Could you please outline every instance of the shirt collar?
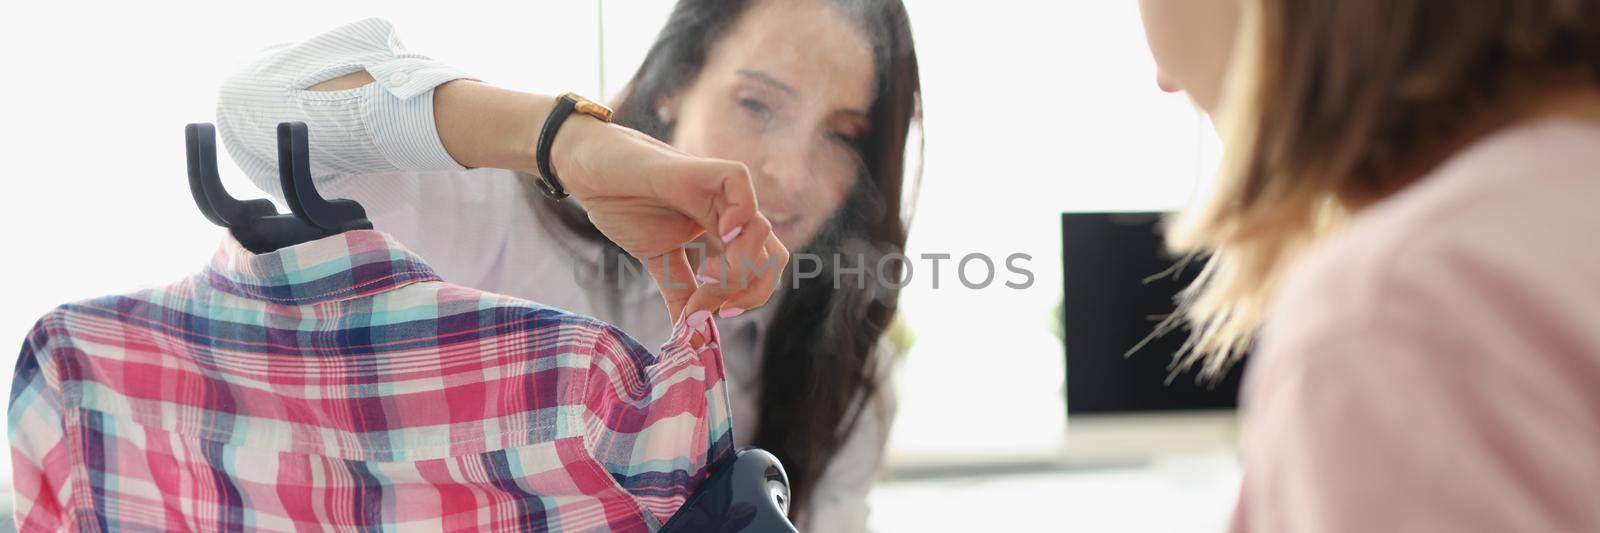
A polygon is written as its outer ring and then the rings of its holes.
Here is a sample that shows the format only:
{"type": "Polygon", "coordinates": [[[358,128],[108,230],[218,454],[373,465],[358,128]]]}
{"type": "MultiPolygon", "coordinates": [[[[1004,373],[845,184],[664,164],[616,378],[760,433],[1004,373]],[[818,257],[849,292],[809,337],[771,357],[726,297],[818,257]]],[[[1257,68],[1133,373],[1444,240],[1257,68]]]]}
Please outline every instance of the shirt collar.
{"type": "Polygon", "coordinates": [[[370,295],[390,291],[411,283],[441,280],[431,268],[387,233],[371,230],[355,230],[262,254],[256,254],[243,247],[231,234],[227,235],[203,273],[208,283],[218,290],[243,297],[288,305],[304,305],[370,295]]]}

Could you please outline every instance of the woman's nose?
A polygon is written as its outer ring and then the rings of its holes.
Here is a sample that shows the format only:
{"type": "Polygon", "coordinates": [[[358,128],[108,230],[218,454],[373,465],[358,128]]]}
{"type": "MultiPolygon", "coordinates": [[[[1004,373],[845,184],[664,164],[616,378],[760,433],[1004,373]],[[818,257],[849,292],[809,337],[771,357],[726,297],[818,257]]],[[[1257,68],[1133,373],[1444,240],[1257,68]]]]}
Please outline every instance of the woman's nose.
{"type": "Polygon", "coordinates": [[[810,164],[801,146],[776,147],[769,152],[760,165],[758,180],[764,181],[766,186],[776,193],[780,193],[788,197],[793,197],[806,189],[812,180],[810,164]]]}

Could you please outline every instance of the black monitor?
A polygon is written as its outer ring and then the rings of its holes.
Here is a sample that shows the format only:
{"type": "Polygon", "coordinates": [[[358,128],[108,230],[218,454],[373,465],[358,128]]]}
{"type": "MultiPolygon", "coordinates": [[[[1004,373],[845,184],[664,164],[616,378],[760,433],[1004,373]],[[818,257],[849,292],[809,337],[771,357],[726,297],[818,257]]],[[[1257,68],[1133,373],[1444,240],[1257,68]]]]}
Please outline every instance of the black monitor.
{"type": "Polygon", "coordinates": [[[1161,319],[1174,312],[1174,296],[1193,279],[1202,266],[1197,260],[1177,275],[1147,282],[1150,277],[1170,269],[1177,261],[1166,253],[1157,227],[1163,213],[1064,213],[1062,219],[1064,273],[1063,328],[1066,362],[1066,390],[1068,414],[1126,414],[1139,412],[1230,409],[1236,406],[1242,364],[1234,365],[1220,382],[1207,378],[1197,382],[1198,368],[1172,377],[1173,357],[1188,336],[1187,328],[1179,328],[1128,353],[1150,335],[1161,319]]]}

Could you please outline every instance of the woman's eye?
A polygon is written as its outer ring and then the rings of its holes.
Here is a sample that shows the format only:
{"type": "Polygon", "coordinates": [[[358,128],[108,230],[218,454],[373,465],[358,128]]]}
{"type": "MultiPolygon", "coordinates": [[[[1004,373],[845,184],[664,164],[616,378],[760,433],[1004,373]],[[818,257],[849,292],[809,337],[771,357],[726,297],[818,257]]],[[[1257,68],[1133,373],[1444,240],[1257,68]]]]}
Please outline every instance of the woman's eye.
{"type": "Polygon", "coordinates": [[[835,132],[830,135],[835,140],[852,148],[858,147],[860,140],[857,136],[847,133],[839,132],[835,132]]]}
{"type": "Polygon", "coordinates": [[[773,109],[764,102],[750,98],[739,98],[739,105],[745,109],[753,115],[764,119],[770,117],[773,109]]]}

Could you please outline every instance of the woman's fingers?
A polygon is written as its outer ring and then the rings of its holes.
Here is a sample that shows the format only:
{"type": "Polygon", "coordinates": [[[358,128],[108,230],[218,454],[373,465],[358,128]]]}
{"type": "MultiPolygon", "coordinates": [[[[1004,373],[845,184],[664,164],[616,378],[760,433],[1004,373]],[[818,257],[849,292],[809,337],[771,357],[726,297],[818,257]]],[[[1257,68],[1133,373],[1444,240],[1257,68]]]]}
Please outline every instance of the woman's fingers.
{"type": "MultiPolygon", "coordinates": [[[[638,249],[662,250],[661,245],[673,246],[667,253],[646,260],[648,270],[660,288],[673,320],[698,319],[696,315],[730,309],[741,310],[759,306],[768,299],[788,260],[788,253],[773,235],[770,221],[760,214],[754,187],[748,170],[742,163],[669,153],[669,159],[656,160],[660,166],[650,173],[650,194],[675,210],[701,229],[687,242],[676,241],[685,238],[683,230],[658,233],[659,238],[677,234],[672,242],[639,243],[638,249]]],[[[641,227],[636,229],[648,236],[653,230],[641,227]]]]}
{"type": "Polygon", "coordinates": [[[655,281],[667,306],[671,320],[675,323],[681,320],[685,309],[696,292],[695,272],[691,266],[686,251],[680,248],[658,257],[643,259],[647,270],[655,281]]]}
{"type": "Polygon", "coordinates": [[[583,159],[590,163],[570,187],[588,211],[590,218],[609,238],[644,263],[660,289],[672,320],[678,322],[722,309],[750,308],[765,302],[787,262],[786,249],[775,259],[768,243],[776,241],[769,221],[761,215],[749,169],[740,162],[696,157],[637,132],[621,128],[601,128],[613,134],[607,142],[587,145],[596,152],[583,159]],[[696,269],[715,277],[711,283],[696,279],[696,269]]]}
{"type": "Polygon", "coordinates": [[[691,159],[678,171],[684,174],[670,181],[669,190],[659,192],[666,197],[673,198],[677,208],[704,229],[707,235],[708,253],[722,256],[724,243],[747,229],[746,225],[758,216],[758,206],[748,169],[742,163],[712,159],[691,159]]]}
{"type": "Polygon", "coordinates": [[[770,235],[765,244],[762,264],[767,267],[760,270],[749,270],[745,271],[748,286],[729,296],[724,302],[719,310],[719,316],[730,318],[746,311],[766,304],[774,293],[776,288],[783,280],[783,272],[787,265],[790,256],[788,250],[774,235],[770,235]]]}
{"type": "MultiPolygon", "coordinates": [[[[726,242],[743,230],[751,230],[746,225],[759,218],[765,224],[765,218],[760,216],[753,184],[747,167],[739,163],[731,163],[732,165],[722,179],[718,198],[716,228],[721,240],[726,242]]],[[[770,234],[770,223],[760,233],[770,234]]]]}
{"type": "MultiPolygon", "coordinates": [[[[676,192],[689,193],[688,197],[679,196],[685,215],[695,220],[707,233],[701,241],[707,243],[705,261],[695,261],[700,285],[683,309],[687,314],[722,309],[729,298],[744,293],[753,286],[760,284],[763,277],[774,278],[786,263],[773,264],[765,243],[774,239],[770,222],[760,214],[754,189],[747,168],[741,163],[710,159],[699,159],[691,162],[685,171],[693,174],[698,186],[676,192]]],[[[764,302],[764,298],[752,303],[744,303],[746,308],[764,302]]]]}
{"type": "Polygon", "coordinates": [[[768,243],[778,241],[771,231],[771,224],[765,217],[758,214],[739,231],[734,233],[731,240],[725,243],[725,254],[709,257],[699,270],[701,284],[685,308],[692,313],[702,310],[712,311],[731,308],[748,309],[764,303],[770,294],[773,281],[779,277],[787,262],[787,252],[778,244],[782,257],[775,257],[769,250],[768,243]],[[756,298],[750,294],[760,294],[756,298]]]}

